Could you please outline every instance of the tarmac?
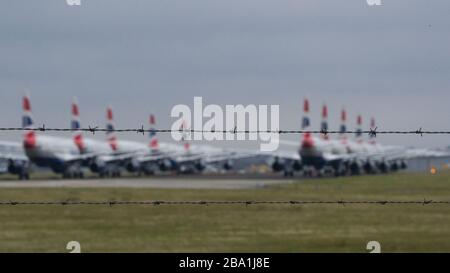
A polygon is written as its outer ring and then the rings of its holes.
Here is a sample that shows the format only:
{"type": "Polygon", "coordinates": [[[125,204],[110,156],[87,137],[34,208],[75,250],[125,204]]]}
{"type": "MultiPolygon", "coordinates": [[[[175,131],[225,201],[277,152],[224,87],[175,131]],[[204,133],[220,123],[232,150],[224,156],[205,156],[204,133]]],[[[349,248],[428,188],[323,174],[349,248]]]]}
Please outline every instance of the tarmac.
{"type": "Polygon", "coordinates": [[[85,179],[63,180],[54,179],[50,180],[36,180],[22,181],[16,180],[0,181],[0,188],[152,188],[175,189],[241,189],[262,188],[275,185],[293,183],[294,181],[289,179],[273,178],[227,178],[189,177],[153,177],[151,178],[126,178],[104,179],[85,179]]]}

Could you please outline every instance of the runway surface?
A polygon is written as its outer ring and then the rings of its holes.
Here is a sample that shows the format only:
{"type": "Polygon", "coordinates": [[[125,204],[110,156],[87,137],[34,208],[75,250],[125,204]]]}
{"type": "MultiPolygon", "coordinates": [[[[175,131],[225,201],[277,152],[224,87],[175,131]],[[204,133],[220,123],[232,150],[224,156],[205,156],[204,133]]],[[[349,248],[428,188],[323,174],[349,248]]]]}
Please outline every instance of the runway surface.
{"type": "Polygon", "coordinates": [[[177,189],[240,189],[261,188],[273,185],[292,183],[294,180],[284,179],[244,179],[240,178],[232,179],[228,178],[224,179],[190,178],[151,178],[145,179],[137,178],[123,178],[119,179],[95,179],[73,180],[42,180],[20,181],[0,181],[0,188],[154,188],[177,189]]]}

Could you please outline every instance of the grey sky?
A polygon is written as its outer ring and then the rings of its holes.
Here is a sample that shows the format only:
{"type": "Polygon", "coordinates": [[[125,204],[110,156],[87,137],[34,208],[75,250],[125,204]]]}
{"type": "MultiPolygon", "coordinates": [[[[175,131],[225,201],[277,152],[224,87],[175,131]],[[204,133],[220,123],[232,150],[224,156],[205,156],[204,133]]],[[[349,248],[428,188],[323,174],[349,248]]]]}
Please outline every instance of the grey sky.
{"type": "MultiPolygon", "coordinates": [[[[281,104],[281,126],[286,129],[299,129],[301,117],[301,101],[306,95],[312,100],[312,126],[319,126],[320,107],[325,101],[330,106],[330,128],[337,128],[340,108],[345,105],[350,115],[349,128],[353,130],[356,113],[362,113],[367,123],[370,116],[376,116],[380,129],[450,129],[450,30],[450,2],[446,0],[384,0],[382,7],[369,7],[364,0],[108,0],[82,0],[82,7],[68,7],[63,0],[32,1],[10,0],[3,3],[0,12],[0,126],[16,126],[20,124],[20,99],[24,88],[30,88],[36,123],[52,126],[68,126],[70,100],[76,95],[80,102],[84,124],[104,125],[105,108],[108,103],[114,106],[117,127],[135,127],[146,123],[150,112],[156,114],[159,126],[166,128],[171,126],[170,110],[177,103],[192,105],[194,95],[204,96],[205,103],[224,104],[281,104]]],[[[448,136],[380,136],[380,142],[430,147],[447,146],[450,142],[448,136]]],[[[0,139],[18,139],[19,134],[1,133],[0,139]]],[[[147,140],[135,134],[122,137],[143,141],[147,140]]],[[[296,140],[300,136],[288,136],[284,139],[296,140]]]]}

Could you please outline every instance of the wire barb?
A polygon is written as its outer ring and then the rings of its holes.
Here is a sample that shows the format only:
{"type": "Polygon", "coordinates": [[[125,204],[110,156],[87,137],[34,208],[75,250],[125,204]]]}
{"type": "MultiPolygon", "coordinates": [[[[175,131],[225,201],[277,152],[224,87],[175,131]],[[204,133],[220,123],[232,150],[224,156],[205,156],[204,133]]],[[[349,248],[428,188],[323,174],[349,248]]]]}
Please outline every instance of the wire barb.
{"type": "Polygon", "coordinates": [[[377,134],[377,128],[379,127],[375,127],[373,130],[371,127],[369,134],[370,137],[376,138],[377,134]]]}
{"type": "Polygon", "coordinates": [[[145,135],[145,132],[144,127],[142,124],[141,128],[136,130],[136,132],[139,133],[137,134],[142,133],[142,135],[145,135]]]}
{"type": "Polygon", "coordinates": [[[419,130],[415,130],[417,131],[415,133],[421,136],[422,138],[423,136],[422,128],[421,126],[419,130]]]}
{"type": "Polygon", "coordinates": [[[98,126],[92,128],[90,125],[89,128],[88,128],[90,132],[94,135],[95,135],[95,133],[98,128],[98,126]]]}

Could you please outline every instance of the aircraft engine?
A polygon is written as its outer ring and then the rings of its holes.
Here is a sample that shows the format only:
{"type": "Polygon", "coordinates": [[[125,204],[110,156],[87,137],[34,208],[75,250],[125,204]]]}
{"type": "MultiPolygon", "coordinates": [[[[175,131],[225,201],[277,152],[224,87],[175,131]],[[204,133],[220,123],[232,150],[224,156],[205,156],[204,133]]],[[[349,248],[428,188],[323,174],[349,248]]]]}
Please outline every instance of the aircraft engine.
{"type": "Polygon", "coordinates": [[[175,169],[176,167],[176,162],[170,159],[166,159],[168,158],[159,161],[159,169],[163,172],[164,172],[175,169]]]}
{"type": "Polygon", "coordinates": [[[285,166],[284,165],[280,160],[278,157],[275,157],[274,161],[271,166],[273,171],[275,172],[279,172],[283,171],[285,166]]]}
{"type": "Polygon", "coordinates": [[[29,164],[27,161],[23,160],[9,160],[8,165],[8,171],[12,174],[18,175],[20,180],[28,180],[29,178],[29,164]]]}
{"type": "Polygon", "coordinates": [[[223,165],[223,169],[227,171],[229,171],[233,169],[234,168],[234,164],[233,164],[232,160],[226,160],[226,161],[223,165]]]}
{"type": "Polygon", "coordinates": [[[357,175],[361,174],[361,167],[359,163],[355,160],[351,162],[349,166],[351,174],[353,175],[357,175]]]}
{"type": "Polygon", "coordinates": [[[378,166],[378,170],[382,173],[387,173],[388,171],[388,165],[386,161],[384,160],[383,160],[379,162],[377,168],[378,166]]]}
{"type": "Polygon", "coordinates": [[[408,168],[407,162],[405,160],[401,160],[400,167],[403,171],[404,170],[408,168]]]}
{"type": "Polygon", "coordinates": [[[204,171],[206,167],[206,165],[200,160],[196,162],[195,165],[195,169],[200,172],[204,171]]]}
{"type": "Polygon", "coordinates": [[[131,173],[134,173],[139,171],[140,169],[140,164],[137,160],[133,158],[134,159],[131,159],[128,163],[127,161],[126,167],[127,171],[131,173]]]}
{"type": "Polygon", "coordinates": [[[292,166],[293,169],[298,172],[302,170],[303,168],[303,167],[300,161],[294,161],[293,165],[292,166]]]}
{"type": "Polygon", "coordinates": [[[104,171],[105,171],[106,165],[106,164],[103,160],[99,158],[96,158],[91,162],[90,167],[89,165],[91,171],[95,173],[100,173],[104,171]]]}
{"type": "Polygon", "coordinates": [[[390,168],[391,171],[394,172],[398,171],[400,167],[397,161],[395,161],[391,163],[390,168]]]}
{"type": "Polygon", "coordinates": [[[364,163],[363,168],[365,173],[368,174],[372,174],[376,172],[376,168],[374,164],[374,163],[369,160],[368,160],[364,163]]]}

